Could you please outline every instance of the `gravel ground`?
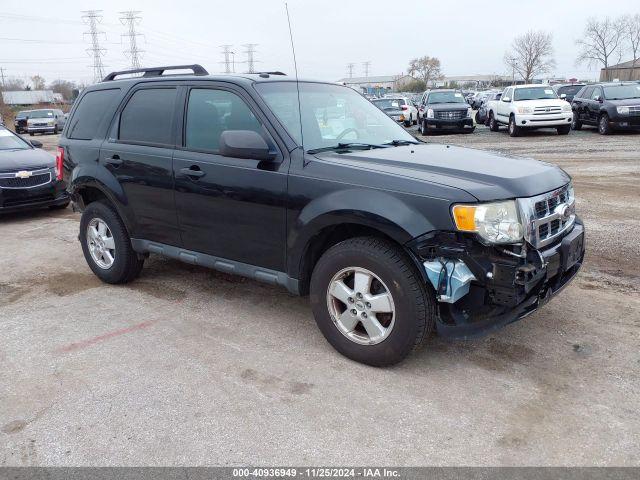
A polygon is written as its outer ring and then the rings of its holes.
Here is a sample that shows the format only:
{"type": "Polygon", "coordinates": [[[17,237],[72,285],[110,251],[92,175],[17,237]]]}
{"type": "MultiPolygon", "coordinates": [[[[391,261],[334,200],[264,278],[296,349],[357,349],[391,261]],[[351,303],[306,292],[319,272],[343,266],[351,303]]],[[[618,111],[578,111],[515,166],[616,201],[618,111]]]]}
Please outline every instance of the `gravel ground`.
{"type": "MultiPolygon", "coordinates": [[[[156,257],[149,259],[141,279],[127,286],[102,285],[86,266],[77,240],[78,216],[69,209],[61,212],[43,211],[0,218],[0,335],[0,465],[358,465],[639,465],[640,426],[639,281],[639,191],[638,133],[603,137],[592,131],[572,132],[567,138],[540,131],[517,139],[479,127],[473,135],[438,136],[427,139],[532,157],[561,165],[574,177],[579,210],[588,231],[588,261],[576,281],[540,311],[488,337],[474,341],[449,343],[435,339],[397,368],[375,369],[339,357],[317,331],[306,299],[294,297],[277,288],[156,257]]],[[[44,136],[45,148],[55,149],[56,137],[44,136]]]]}

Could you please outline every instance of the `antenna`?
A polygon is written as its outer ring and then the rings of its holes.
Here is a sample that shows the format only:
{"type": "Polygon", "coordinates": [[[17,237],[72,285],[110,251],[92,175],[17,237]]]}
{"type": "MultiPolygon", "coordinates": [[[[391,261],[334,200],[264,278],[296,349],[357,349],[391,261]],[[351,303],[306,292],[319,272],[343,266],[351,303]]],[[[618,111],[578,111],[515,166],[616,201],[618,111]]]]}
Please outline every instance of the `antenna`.
{"type": "Polygon", "coordinates": [[[286,11],[289,30],[292,49],[296,81],[296,85],[298,101],[298,105],[300,125],[301,145],[302,147],[303,161],[304,163],[304,137],[302,125],[302,118],[301,107],[300,92],[299,81],[296,56],[294,44],[291,25],[290,17],[288,7],[288,5],[285,1],[285,7],[286,11]]]}

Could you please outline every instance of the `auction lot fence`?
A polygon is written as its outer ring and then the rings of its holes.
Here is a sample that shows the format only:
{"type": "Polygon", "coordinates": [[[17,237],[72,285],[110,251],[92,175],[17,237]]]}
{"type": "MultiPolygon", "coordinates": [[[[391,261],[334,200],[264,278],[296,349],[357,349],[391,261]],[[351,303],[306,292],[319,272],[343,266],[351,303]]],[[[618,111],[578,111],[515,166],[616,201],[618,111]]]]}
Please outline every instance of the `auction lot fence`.
{"type": "Polygon", "coordinates": [[[80,467],[76,468],[56,467],[0,467],[0,480],[83,480],[88,479],[109,480],[213,480],[249,478],[247,479],[290,479],[294,478],[307,479],[321,478],[326,479],[380,478],[408,480],[464,480],[593,480],[608,479],[633,480],[640,479],[640,467],[602,467],[506,467],[484,468],[458,467],[416,467],[406,468],[384,467],[256,467],[186,467],[182,468],[164,467],[104,467],[98,468],[80,467]]]}

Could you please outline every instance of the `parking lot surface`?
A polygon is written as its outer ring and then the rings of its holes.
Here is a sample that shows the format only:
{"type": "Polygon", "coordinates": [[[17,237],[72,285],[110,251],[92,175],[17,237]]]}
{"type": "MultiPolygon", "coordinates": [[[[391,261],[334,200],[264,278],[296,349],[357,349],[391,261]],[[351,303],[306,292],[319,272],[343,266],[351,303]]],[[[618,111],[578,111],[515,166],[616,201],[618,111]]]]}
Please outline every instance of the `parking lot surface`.
{"type": "MultiPolygon", "coordinates": [[[[640,205],[639,133],[604,137],[589,129],[562,137],[541,130],[517,139],[479,127],[473,135],[433,136],[426,140],[527,156],[557,164],[573,175],[579,210],[587,229],[587,260],[576,281],[542,310],[485,338],[453,344],[433,338],[425,348],[395,368],[377,369],[351,362],[333,351],[317,329],[306,299],[294,297],[282,289],[152,256],[138,281],[125,286],[102,285],[85,264],[77,238],[79,215],[70,211],[43,211],[0,217],[0,337],[0,465],[511,465],[638,465],[640,383],[640,205]]],[[[42,136],[46,149],[55,150],[56,136],[42,136]]]]}

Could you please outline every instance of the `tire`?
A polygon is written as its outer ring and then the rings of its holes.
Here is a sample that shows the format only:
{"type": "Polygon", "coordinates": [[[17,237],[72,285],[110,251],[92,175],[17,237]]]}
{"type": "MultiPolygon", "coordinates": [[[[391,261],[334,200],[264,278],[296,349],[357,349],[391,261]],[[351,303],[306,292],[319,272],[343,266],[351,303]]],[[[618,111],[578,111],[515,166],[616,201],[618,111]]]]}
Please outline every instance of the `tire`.
{"type": "Polygon", "coordinates": [[[418,120],[416,117],[416,119],[412,121],[413,125],[418,125],[418,120]]]}
{"type": "Polygon", "coordinates": [[[430,135],[429,134],[429,130],[427,127],[426,122],[423,118],[423,120],[420,125],[420,131],[421,135],[426,136],[430,135]]]}
{"type": "Polygon", "coordinates": [[[34,133],[33,132],[29,132],[30,137],[31,136],[34,136],[34,133]]]}
{"type": "Polygon", "coordinates": [[[320,259],[313,270],[310,288],[310,301],[317,325],[329,343],[341,354],[355,361],[378,367],[393,365],[401,361],[422,344],[433,329],[436,316],[435,294],[428,289],[410,258],[397,246],[389,241],[372,237],[359,237],[344,241],[330,248],[320,259]],[[364,293],[362,297],[358,297],[358,288],[355,282],[356,270],[360,278],[373,278],[370,283],[362,282],[364,293]],[[369,292],[379,298],[387,294],[385,302],[378,307],[366,302],[369,292]],[[340,281],[347,289],[335,288],[342,298],[349,295],[344,304],[328,291],[340,281]],[[333,318],[343,318],[344,313],[348,327],[333,318]],[[364,322],[372,322],[367,324],[374,335],[369,334],[364,322]],[[371,327],[377,322],[378,329],[371,327]],[[388,308],[391,313],[382,313],[388,308]]]}
{"type": "Polygon", "coordinates": [[[574,130],[581,130],[583,125],[581,121],[580,121],[578,117],[578,113],[574,111],[572,120],[571,127],[574,130]]]}
{"type": "Polygon", "coordinates": [[[404,126],[406,127],[410,127],[413,123],[411,115],[409,119],[410,120],[405,120],[404,122],[404,126]]]}
{"type": "Polygon", "coordinates": [[[59,133],[59,130],[57,125],[54,126],[53,134],[56,135],[59,133]]]}
{"type": "MultiPolygon", "coordinates": [[[[132,248],[130,238],[124,224],[118,214],[111,205],[102,201],[97,201],[88,205],[82,214],[79,236],[85,258],[89,266],[96,276],[106,283],[113,284],[120,284],[127,283],[133,280],[139,275],[144,263],[144,259],[140,257],[132,248]],[[108,229],[106,235],[110,234],[112,240],[110,244],[114,246],[111,255],[113,259],[111,266],[100,266],[90,252],[88,227],[95,221],[103,221],[108,229]]],[[[110,245],[103,241],[104,245],[110,245]]]]}
{"type": "Polygon", "coordinates": [[[489,125],[490,131],[494,132],[498,132],[499,130],[499,125],[495,118],[494,113],[490,111],[489,120],[489,125]]]}
{"type": "Polygon", "coordinates": [[[509,120],[508,131],[510,136],[512,137],[516,137],[520,136],[520,128],[516,125],[515,116],[511,115],[509,120]]]}
{"type": "Polygon", "coordinates": [[[598,132],[602,135],[609,135],[612,133],[612,129],[609,123],[609,118],[607,114],[606,113],[601,115],[598,121],[598,132]]]}
{"type": "Polygon", "coordinates": [[[565,125],[557,128],[557,131],[558,135],[568,135],[571,130],[571,125],[565,125]]]}

